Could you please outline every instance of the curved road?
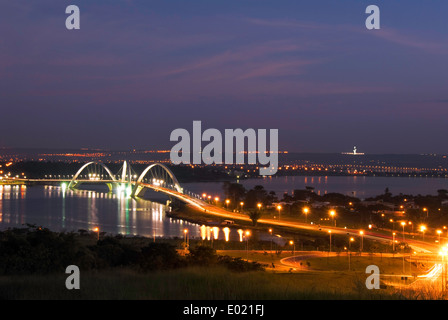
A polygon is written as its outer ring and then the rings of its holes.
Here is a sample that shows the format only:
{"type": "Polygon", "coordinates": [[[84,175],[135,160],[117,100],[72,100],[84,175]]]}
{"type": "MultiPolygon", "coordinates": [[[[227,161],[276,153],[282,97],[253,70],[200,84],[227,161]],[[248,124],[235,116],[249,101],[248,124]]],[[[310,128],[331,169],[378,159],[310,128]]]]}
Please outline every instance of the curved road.
{"type": "MultiPolygon", "coordinates": [[[[144,186],[173,196],[197,208],[205,213],[229,219],[241,220],[251,222],[251,219],[245,214],[230,212],[226,210],[207,203],[203,201],[169,189],[161,187],[157,187],[149,184],[141,183],[144,186]]],[[[273,226],[280,226],[292,228],[320,231],[327,234],[330,230],[334,234],[342,234],[359,237],[359,230],[327,226],[319,226],[288,220],[269,219],[261,218],[257,223],[273,226]]],[[[438,253],[438,246],[432,243],[406,238],[406,242],[416,251],[426,253],[438,253]]],[[[371,231],[364,231],[363,238],[388,242],[392,241],[392,236],[390,236],[371,231]]]]}

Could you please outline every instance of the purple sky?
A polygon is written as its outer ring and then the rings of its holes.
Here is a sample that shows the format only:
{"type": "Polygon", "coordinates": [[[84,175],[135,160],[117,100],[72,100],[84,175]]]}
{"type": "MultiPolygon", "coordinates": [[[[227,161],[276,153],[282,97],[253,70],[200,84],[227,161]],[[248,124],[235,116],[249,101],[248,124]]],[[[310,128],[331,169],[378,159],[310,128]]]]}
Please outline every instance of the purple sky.
{"type": "Polygon", "coordinates": [[[448,1],[364,1],[356,0],[260,1],[234,0],[218,1],[105,1],[48,1],[0,0],[0,147],[87,147],[119,149],[168,149],[175,144],[169,141],[170,132],[177,128],[191,129],[193,120],[201,120],[203,128],[278,128],[280,149],[301,152],[333,152],[350,151],[355,144],[361,153],[447,153],[448,119],[448,31],[446,20],[448,1]],[[377,4],[381,10],[381,30],[367,30],[364,25],[367,16],[364,12],[368,4],[377,4]],[[69,31],[65,27],[65,8],[72,3],[81,9],[81,29],[69,31]]]}

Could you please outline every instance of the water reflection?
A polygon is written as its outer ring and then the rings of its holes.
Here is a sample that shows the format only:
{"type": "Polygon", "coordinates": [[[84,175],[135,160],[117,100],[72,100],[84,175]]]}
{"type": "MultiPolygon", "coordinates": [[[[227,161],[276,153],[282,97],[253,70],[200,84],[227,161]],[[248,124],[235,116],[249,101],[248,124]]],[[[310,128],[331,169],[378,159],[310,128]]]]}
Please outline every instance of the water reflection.
{"type": "Polygon", "coordinates": [[[111,193],[94,190],[75,190],[68,189],[64,186],[18,186],[0,185],[0,229],[5,229],[9,227],[20,227],[26,223],[40,225],[56,231],[76,231],[80,229],[91,230],[97,226],[101,231],[115,234],[148,236],[153,237],[175,237],[182,236],[182,231],[187,225],[192,236],[199,236],[199,226],[166,217],[166,208],[164,204],[143,200],[130,198],[125,193],[111,193]]]}
{"type": "Polygon", "coordinates": [[[54,231],[77,231],[81,229],[91,231],[97,228],[102,232],[113,234],[136,235],[154,238],[163,237],[184,237],[184,231],[188,232],[189,237],[210,241],[218,240],[233,241],[246,241],[247,239],[242,230],[221,226],[203,226],[178,219],[172,219],[166,215],[167,206],[161,203],[140,199],[131,198],[124,192],[111,193],[94,190],[75,190],[68,189],[64,186],[8,186],[0,185],[0,229],[5,229],[11,227],[21,227],[26,223],[39,225],[54,231]]]}
{"type": "Polygon", "coordinates": [[[0,185],[0,224],[6,223],[7,224],[13,223],[14,224],[23,224],[25,220],[25,216],[23,213],[26,209],[26,203],[24,200],[26,196],[27,187],[24,185],[0,185]],[[16,204],[14,207],[9,204],[14,201],[16,204]]]}

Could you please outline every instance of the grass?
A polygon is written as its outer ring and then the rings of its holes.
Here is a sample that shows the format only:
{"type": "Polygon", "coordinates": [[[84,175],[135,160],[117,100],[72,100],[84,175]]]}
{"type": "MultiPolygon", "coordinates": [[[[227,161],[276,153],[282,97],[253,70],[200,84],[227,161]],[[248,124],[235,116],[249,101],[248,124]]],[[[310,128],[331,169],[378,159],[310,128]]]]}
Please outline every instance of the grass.
{"type": "Polygon", "coordinates": [[[280,255],[267,253],[263,251],[225,250],[217,253],[259,262],[268,266],[267,271],[236,273],[222,267],[192,267],[148,273],[140,273],[128,268],[117,268],[99,272],[81,272],[81,290],[68,290],[65,286],[66,274],[48,275],[4,276],[0,277],[0,299],[19,300],[71,300],[75,299],[94,300],[246,300],[342,300],[365,300],[380,299],[387,300],[407,298],[411,299],[437,296],[437,291],[407,291],[407,296],[391,287],[378,290],[368,290],[365,285],[366,275],[365,268],[372,264],[379,266],[382,276],[386,273],[400,275],[402,271],[402,259],[398,257],[378,256],[362,256],[352,255],[351,260],[351,271],[348,271],[348,258],[345,254],[329,257],[324,256],[308,257],[302,261],[310,263],[308,267],[296,268],[292,273],[289,266],[282,266],[281,259],[291,256],[291,252],[284,251],[280,255]],[[269,267],[274,262],[275,269],[269,267]]]}
{"type": "Polygon", "coordinates": [[[0,277],[0,299],[27,300],[59,300],[86,299],[115,300],[119,299],[180,300],[267,300],[338,299],[394,299],[398,297],[387,290],[375,291],[367,290],[363,284],[364,278],[355,273],[349,275],[345,274],[281,273],[256,272],[244,273],[234,273],[222,268],[215,268],[197,267],[145,274],[141,274],[128,269],[121,269],[106,272],[81,274],[81,290],[69,290],[65,288],[65,275],[41,276],[20,276],[0,277]]]}
{"type": "MultiPolygon", "coordinates": [[[[365,272],[366,267],[370,265],[378,265],[382,274],[403,274],[403,258],[398,256],[393,257],[385,254],[384,256],[379,254],[371,255],[365,254],[361,256],[353,252],[350,258],[350,267],[351,271],[356,271],[365,272]]],[[[323,256],[317,257],[313,257],[303,260],[304,263],[309,262],[311,266],[305,270],[320,271],[349,271],[349,265],[347,253],[341,253],[340,255],[326,256],[326,253],[317,252],[323,256]]],[[[284,251],[279,254],[271,254],[270,252],[258,251],[230,250],[218,250],[219,254],[232,256],[259,262],[268,265],[274,264],[279,267],[282,259],[293,255],[291,251],[284,251]]],[[[405,274],[411,274],[415,273],[418,275],[425,272],[427,269],[418,269],[413,265],[411,271],[409,262],[405,260],[405,274]]],[[[295,255],[303,254],[307,255],[316,253],[316,252],[297,252],[296,250],[295,255]]],[[[283,267],[285,268],[289,269],[289,267],[283,267]]]]}
{"type": "MultiPolygon", "coordinates": [[[[376,265],[379,267],[381,274],[411,274],[409,262],[405,261],[405,268],[403,273],[403,261],[401,257],[391,258],[393,257],[382,258],[377,256],[373,257],[352,255],[350,258],[350,269],[353,271],[365,271],[367,266],[372,265],[376,265]]],[[[340,256],[332,257],[320,257],[308,259],[313,270],[323,270],[344,271],[348,270],[349,264],[347,254],[341,254],[340,256]]],[[[414,267],[412,271],[418,274],[422,273],[423,270],[418,270],[414,267]]]]}

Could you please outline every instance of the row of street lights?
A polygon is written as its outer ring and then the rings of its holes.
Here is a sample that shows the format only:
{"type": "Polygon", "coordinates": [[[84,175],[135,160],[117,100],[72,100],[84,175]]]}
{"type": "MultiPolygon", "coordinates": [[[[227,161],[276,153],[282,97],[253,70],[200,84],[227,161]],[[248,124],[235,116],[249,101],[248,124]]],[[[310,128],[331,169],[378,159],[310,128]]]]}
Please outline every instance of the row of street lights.
{"type": "MultiPolygon", "coordinates": [[[[335,210],[331,210],[330,209],[329,214],[333,220],[334,226],[336,226],[336,222],[335,215],[336,217],[336,212],[335,210]]],[[[307,223],[307,218],[310,211],[309,207],[304,207],[302,210],[305,216],[305,223],[307,223]]],[[[206,200],[212,201],[213,197],[210,195],[205,194],[207,193],[202,193],[202,198],[206,200]]],[[[278,212],[278,218],[280,221],[281,215],[281,210],[283,209],[281,205],[279,204],[275,207],[278,212]]],[[[224,201],[226,205],[227,210],[230,203],[230,199],[227,199],[224,201]]],[[[244,205],[244,202],[240,202],[240,210],[242,213],[244,205]]],[[[257,207],[260,211],[262,207],[262,203],[257,203],[257,207]]],[[[215,203],[216,204],[220,201],[219,197],[214,197],[215,203]]]]}
{"type": "MultiPolygon", "coordinates": [[[[203,193],[201,198],[211,201],[213,197],[210,195],[205,194],[207,193],[203,193]]],[[[231,203],[230,199],[226,199],[225,202],[226,208],[227,210],[230,203],[231,203]]],[[[239,204],[240,206],[240,210],[242,213],[245,203],[241,201],[239,204]]],[[[219,197],[214,197],[215,203],[216,204],[218,204],[220,199],[219,197]]],[[[262,203],[257,203],[257,207],[260,211],[263,205],[262,204],[262,203]]],[[[277,205],[276,209],[279,211],[279,215],[282,208],[280,205],[277,205]]]]}

